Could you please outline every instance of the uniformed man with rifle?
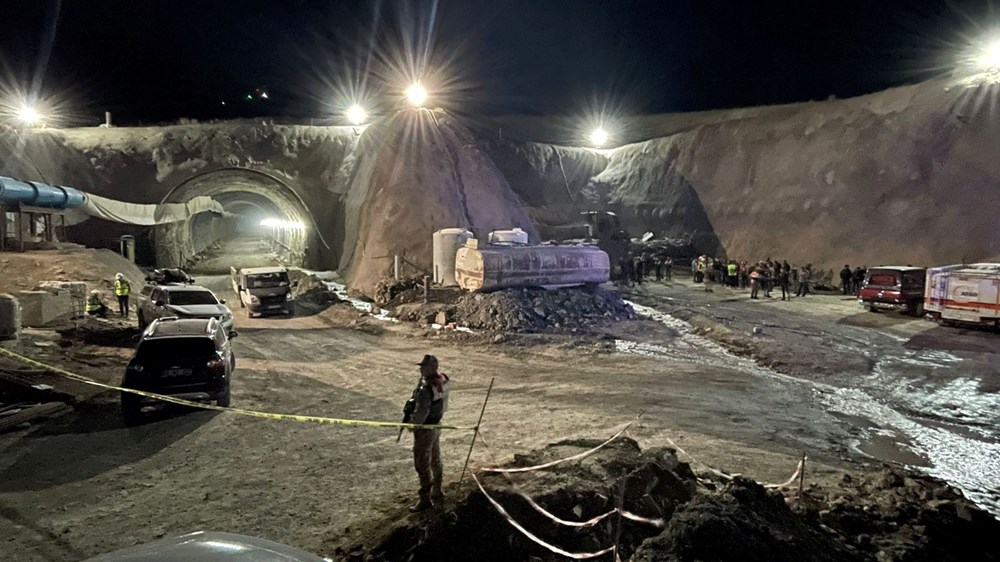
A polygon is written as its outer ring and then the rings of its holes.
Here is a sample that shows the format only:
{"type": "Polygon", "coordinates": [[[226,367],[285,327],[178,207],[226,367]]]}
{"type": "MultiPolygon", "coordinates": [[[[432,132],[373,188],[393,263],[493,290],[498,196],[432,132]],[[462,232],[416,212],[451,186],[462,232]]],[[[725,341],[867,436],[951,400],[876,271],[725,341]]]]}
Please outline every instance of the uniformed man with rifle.
{"type": "MultiPolygon", "coordinates": [[[[426,425],[439,425],[448,406],[448,376],[438,372],[438,360],[432,355],[425,355],[419,364],[421,376],[419,383],[404,407],[403,422],[426,425]]],[[[422,511],[435,506],[441,507],[444,503],[443,485],[443,468],[440,451],[440,429],[413,429],[414,441],[414,462],[420,485],[418,503],[410,509],[415,512],[422,511]]]]}

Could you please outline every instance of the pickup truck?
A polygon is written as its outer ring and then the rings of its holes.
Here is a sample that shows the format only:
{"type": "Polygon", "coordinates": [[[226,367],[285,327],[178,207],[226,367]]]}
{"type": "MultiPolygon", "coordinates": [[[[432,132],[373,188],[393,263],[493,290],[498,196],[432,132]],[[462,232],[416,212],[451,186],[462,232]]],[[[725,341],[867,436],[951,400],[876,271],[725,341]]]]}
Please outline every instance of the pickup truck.
{"type": "Polygon", "coordinates": [[[292,292],[294,284],[289,281],[287,269],[283,267],[239,268],[231,267],[232,286],[239,299],[241,307],[247,310],[248,317],[259,315],[279,313],[290,315],[294,314],[294,302],[292,292]]]}

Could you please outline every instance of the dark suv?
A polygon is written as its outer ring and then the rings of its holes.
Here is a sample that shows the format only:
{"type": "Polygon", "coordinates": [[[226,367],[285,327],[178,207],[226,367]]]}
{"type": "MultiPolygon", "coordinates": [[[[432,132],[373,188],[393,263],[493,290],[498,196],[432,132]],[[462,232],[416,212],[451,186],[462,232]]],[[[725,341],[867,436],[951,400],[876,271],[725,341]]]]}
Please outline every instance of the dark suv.
{"type": "MultiPolygon", "coordinates": [[[[154,320],[143,333],[135,353],[128,364],[122,382],[123,387],[197,401],[214,401],[220,406],[230,406],[230,379],[236,363],[229,338],[236,337],[236,332],[227,332],[217,319],[183,319],[170,317],[154,320]]],[[[121,396],[123,417],[127,425],[141,423],[143,409],[151,400],[139,395],[123,392],[121,396]]]]}

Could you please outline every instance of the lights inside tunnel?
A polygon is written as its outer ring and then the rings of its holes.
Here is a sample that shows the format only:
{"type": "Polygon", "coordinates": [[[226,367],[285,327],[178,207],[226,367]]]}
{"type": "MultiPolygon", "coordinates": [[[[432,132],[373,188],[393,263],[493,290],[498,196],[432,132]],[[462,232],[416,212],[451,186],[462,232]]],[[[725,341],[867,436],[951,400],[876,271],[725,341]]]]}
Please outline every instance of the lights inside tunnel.
{"type": "Polygon", "coordinates": [[[292,221],[273,218],[262,219],[260,223],[261,226],[292,230],[305,230],[305,224],[299,221],[292,221]]]}
{"type": "Polygon", "coordinates": [[[355,125],[362,125],[367,121],[368,115],[364,108],[357,104],[355,104],[348,108],[345,114],[349,122],[355,125]]]}
{"type": "Polygon", "coordinates": [[[418,82],[408,87],[405,91],[405,95],[409,103],[415,107],[420,108],[424,105],[428,97],[428,91],[418,82]]]}

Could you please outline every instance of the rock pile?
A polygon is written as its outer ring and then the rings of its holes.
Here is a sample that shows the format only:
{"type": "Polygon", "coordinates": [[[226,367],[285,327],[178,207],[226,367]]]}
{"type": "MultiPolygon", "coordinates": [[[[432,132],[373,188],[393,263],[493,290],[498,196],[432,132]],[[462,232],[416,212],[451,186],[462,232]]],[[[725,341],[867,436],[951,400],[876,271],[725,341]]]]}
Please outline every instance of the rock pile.
{"type": "Polygon", "coordinates": [[[523,332],[537,332],[552,328],[559,329],[577,328],[602,323],[635,319],[636,315],[632,307],[625,303],[618,292],[603,289],[591,290],[580,288],[549,290],[521,288],[504,290],[488,293],[465,294],[458,299],[452,318],[456,323],[476,329],[523,332]]]}
{"type": "MultiPolygon", "coordinates": [[[[846,561],[917,561],[998,560],[1000,523],[939,481],[913,474],[892,471],[858,482],[849,479],[828,494],[811,487],[797,502],[742,476],[726,481],[704,475],[700,479],[667,448],[642,451],[636,442],[622,438],[584,460],[533,473],[531,477],[479,474],[486,490],[517,522],[547,543],[575,553],[593,552],[617,544],[620,559],[636,562],[675,562],[694,560],[755,562],[846,561]],[[664,522],[660,527],[612,516],[591,527],[574,528],[555,523],[530,506],[522,493],[562,520],[584,521],[614,509],[620,497],[626,512],[664,522]]],[[[438,560],[497,562],[566,560],[531,541],[508,523],[474,486],[458,490],[453,486],[445,513],[422,518],[399,518],[394,524],[378,521],[352,528],[353,538],[336,549],[337,559],[352,561],[410,560],[416,562],[438,560]]],[[[515,457],[514,465],[525,466],[563,458],[598,445],[596,439],[559,442],[529,455],[515,457]]]]}
{"type": "Polygon", "coordinates": [[[322,280],[313,275],[297,270],[289,270],[289,276],[290,280],[295,283],[291,292],[297,304],[303,304],[307,306],[322,307],[338,302],[340,300],[328,287],[322,280]]]}

